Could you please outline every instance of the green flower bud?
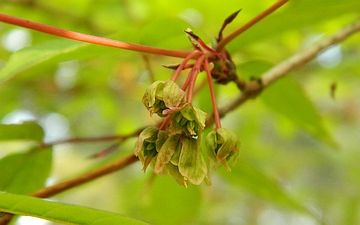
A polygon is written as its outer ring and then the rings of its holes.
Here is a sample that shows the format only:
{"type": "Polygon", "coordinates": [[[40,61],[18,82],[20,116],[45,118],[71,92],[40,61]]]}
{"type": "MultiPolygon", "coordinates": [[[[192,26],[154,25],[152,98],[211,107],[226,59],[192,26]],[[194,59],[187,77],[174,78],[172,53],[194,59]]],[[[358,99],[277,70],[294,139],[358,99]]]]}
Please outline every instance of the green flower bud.
{"type": "Polygon", "coordinates": [[[179,167],[174,165],[170,163],[166,165],[166,167],[169,172],[174,178],[178,184],[186,187],[188,186],[188,182],[186,178],[186,177],[183,176],[179,171],[179,167]]]}
{"type": "Polygon", "coordinates": [[[158,138],[158,135],[159,131],[157,127],[151,126],[146,128],[140,133],[140,134],[136,143],[135,144],[135,155],[139,157],[143,164],[143,170],[145,171],[147,167],[150,163],[152,160],[158,153],[156,149],[156,142],[158,138]]]}
{"type": "Polygon", "coordinates": [[[207,150],[210,160],[210,164],[212,168],[216,168],[220,165],[224,165],[229,172],[231,170],[227,163],[228,160],[233,159],[233,166],[238,159],[240,152],[238,145],[240,145],[237,135],[233,132],[224,128],[218,128],[220,129],[214,130],[207,135],[206,140],[206,146],[207,150]]]}
{"type": "Polygon", "coordinates": [[[206,113],[195,107],[194,107],[190,104],[186,104],[181,110],[173,112],[171,115],[170,130],[174,132],[180,133],[184,133],[186,136],[191,137],[195,139],[199,136],[200,136],[202,131],[205,127],[206,113]]]}
{"type": "Polygon", "coordinates": [[[182,146],[178,164],[179,173],[183,176],[191,183],[198,185],[207,177],[208,172],[206,163],[203,157],[202,152],[200,146],[200,140],[193,139],[184,137],[186,138],[181,138],[182,146]]]}
{"type": "Polygon", "coordinates": [[[170,161],[175,152],[178,148],[176,147],[180,144],[181,145],[180,141],[179,143],[180,135],[181,134],[171,134],[166,140],[163,144],[159,150],[155,164],[154,171],[156,173],[160,173],[170,161]]]}
{"type": "Polygon", "coordinates": [[[152,116],[155,113],[160,116],[163,117],[167,115],[165,110],[170,109],[178,108],[185,103],[185,97],[186,93],[174,82],[170,80],[165,81],[157,81],[150,85],[147,89],[143,97],[142,101],[145,106],[149,111],[152,116]]]}

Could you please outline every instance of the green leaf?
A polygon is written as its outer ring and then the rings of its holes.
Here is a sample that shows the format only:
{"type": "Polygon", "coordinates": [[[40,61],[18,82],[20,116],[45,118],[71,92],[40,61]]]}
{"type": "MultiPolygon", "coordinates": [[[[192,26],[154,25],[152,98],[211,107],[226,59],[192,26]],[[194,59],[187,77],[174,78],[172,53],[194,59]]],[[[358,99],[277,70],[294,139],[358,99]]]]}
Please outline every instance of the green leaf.
{"type": "Polygon", "coordinates": [[[186,47],[191,46],[186,37],[183,31],[190,25],[178,18],[165,17],[167,18],[163,18],[149,21],[147,25],[141,29],[140,36],[140,44],[164,48],[177,49],[186,47]]]}
{"type": "Polygon", "coordinates": [[[150,139],[153,139],[154,143],[156,140],[156,136],[159,130],[158,128],[153,126],[148,126],[150,127],[146,127],[140,134],[136,143],[135,144],[135,155],[139,155],[140,153],[144,148],[144,142],[146,141],[150,141],[150,139]]]}
{"type": "Polygon", "coordinates": [[[38,64],[57,56],[68,53],[88,44],[80,42],[69,40],[61,39],[47,42],[41,44],[28,47],[18,51],[13,54],[5,65],[0,72],[0,83],[2,83],[10,78],[16,74],[38,64]]]}
{"type": "Polygon", "coordinates": [[[180,173],[188,179],[191,183],[195,184],[199,184],[203,181],[207,174],[207,168],[206,163],[203,157],[201,149],[199,145],[199,140],[201,139],[195,139],[183,138],[182,141],[182,148],[179,161],[179,165],[178,165],[180,173]]]}
{"type": "Polygon", "coordinates": [[[227,172],[223,170],[220,170],[221,175],[226,178],[229,182],[242,188],[246,188],[247,190],[260,197],[266,199],[283,207],[287,209],[291,209],[311,216],[315,216],[301,203],[292,198],[275,180],[267,175],[260,169],[254,165],[248,162],[243,159],[240,159],[236,166],[232,168],[232,172],[227,172]]]}
{"type": "Polygon", "coordinates": [[[150,222],[151,224],[162,225],[166,225],[170,224],[174,225],[193,224],[194,219],[198,217],[202,207],[202,202],[204,197],[201,191],[203,187],[194,185],[190,185],[186,188],[177,184],[171,176],[156,176],[150,186],[148,180],[141,176],[139,180],[132,180],[122,187],[122,191],[126,194],[120,203],[127,210],[126,214],[134,217],[143,219],[150,222]]]}
{"type": "Polygon", "coordinates": [[[210,167],[216,169],[221,163],[225,166],[228,171],[232,171],[228,165],[227,162],[232,157],[234,165],[238,159],[240,152],[239,147],[240,143],[236,134],[233,132],[225,128],[219,128],[212,131],[206,136],[206,146],[208,154],[210,161],[210,167]]]}
{"type": "Polygon", "coordinates": [[[270,109],[289,119],[291,121],[297,126],[304,129],[320,139],[331,146],[336,147],[337,145],[330,134],[327,130],[323,123],[321,118],[315,107],[309,98],[301,87],[295,80],[290,77],[285,77],[275,83],[268,88],[263,93],[260,98],[264,101],[266,106],[270,109]]]}
{"type": "Polygon", "coordinates": [[[185,102],[185,98],[186,92],[181,89],[176,83],[171,80],[166,80],[168,81],[165,81],[163,89],[163,100],[168,108],[177,107],[181,104],[185,102]]]}
{"type": "Polygon", "coordinates": [[[303,0],[301,1],[290,1],[275,12],[272,15],[268,16],[235,39],[229,43],[228,48],[230,52],[237,51],[246,46],[252,43],[261,41],[262,40],[267,40],[274,37],[279,37],[283,32],[287,32],[291,30],[298,30],[306,28],[330,19],[336,19],[343,15],[352,13],[357,14],[358,5],[358,1],[350,0],[339,1],[335,0],[319,0],[315,1],[309,0],[303,0]]]}
{"type": "Polygon", "coordinates": [[[25,196],[7,193],[0,192],[0,211],[21,215],[31,216],[65,224],[86,224],[90,225],[117,224],[122,224],[137,225],[146,224],[146,223],[130,218],[113,213],[67,204],[57,202],[53,202],[28,196],[25,196]]]}
{"type": "Polygon", "coordinates": [[[52,148],[36,150],[31,150],[25,153],[13,154],[6,156],[0,160],[0,169],[1,173],[0,186],[0,190],[20,194],[29,194],[45,186],[46,179],[48,178],[51,170],[52,162],[52,148]]]}
{"type": "Polygon", "coordinates": [[[41,126],[34,122],[25,122],[21,124],[0,124],[0,141],[11,141],[20,140],[27,141],[32,140],[36,141],[41,142],[44,136],[44,134],[43,130],[41,126]]]}
{"type": "Polygon", "coordinates": [[[180,135],[178,134],[171,134],[165,142],[160,149],[158,154],[157,157],[154,170],[155,173],[159,173],[164,169],[165,165],[169,163],[173,155],[177,149],[177,145],[179,144],[180,135]]]}

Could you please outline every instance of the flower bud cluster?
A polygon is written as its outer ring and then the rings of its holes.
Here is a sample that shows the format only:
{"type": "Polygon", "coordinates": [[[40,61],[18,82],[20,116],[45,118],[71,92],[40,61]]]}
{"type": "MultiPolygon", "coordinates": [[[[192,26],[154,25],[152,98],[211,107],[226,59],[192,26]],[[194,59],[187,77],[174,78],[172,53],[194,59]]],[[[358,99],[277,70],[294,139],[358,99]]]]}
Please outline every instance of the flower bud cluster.
{"type": "Polygon", "coordinates": [[[206,138],[206,142],[205,142],[210,161],[210,166],[215,169],[222,165],[229,171],[231,170],[227,163],[232,158],[234,165],[238,159],[240,153],[239,148],[239,141],[237,135],[233,132],[224,128],[220,128],[215,130],[214,130],[209,133],[206,138]]]}
{"type": "MultiPolygon", "coordinates": [[[[201,134],[205,127],[206,113],[195,107],[190,103],[185,100],[186,94],[177,84],[169,80],[167,81],[157,81],[148,87],[143,98],[143,103],[151,115],[155,113],[161,117],[168,116],[168,123],[160,128],[153,126],[149,126],[142,131],[135,145],[135,154],[142,161],[144,172],[150,164],[156,174],[172,175],[179,184],[186,186],[190,183],[198,185],[204,181],[207,185],[211,183],[208,177],[208,168],[201,149],[201,134]]],[[[206,143],[211,165],[223,164],[228,169],[227,161],[232,157],[235,161],[239,156],[238,144],[238,140],[235,134],[223,128],[210,132],[206,139],[206,143]]]]}
{"type": "Polygon", "coordinates": [[[156,114],[161,117],[165,117],[167,110],[172,110],[177,108],[185,103],[185,99],[186,93],[174,82],[170,80],[164,81],[157,81],[150,85],[147,89],[142,101],[143,103],[150,113],[150,115],[156,114]]]}

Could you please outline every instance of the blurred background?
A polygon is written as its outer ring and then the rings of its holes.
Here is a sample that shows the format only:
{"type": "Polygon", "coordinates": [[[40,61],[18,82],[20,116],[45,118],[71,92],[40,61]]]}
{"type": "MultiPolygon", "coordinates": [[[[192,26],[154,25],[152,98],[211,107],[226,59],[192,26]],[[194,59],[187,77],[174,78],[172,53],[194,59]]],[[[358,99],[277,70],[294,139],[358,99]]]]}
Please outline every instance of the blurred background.
{"type": "MultiPolygon", "coordinates": [[[[360,50],[360,35],[356,34],[345,41],[322,52],[313,60],[272,85],[258,97],[249,101],[222,119],[223,126],[236,132],[242,144],[240,159],[230,173],[223,168],[211,172],[212,186],[199,185],[185,188],[178,185],[171,176],[153,176],[151,169],[143,174],[140,163],[53,197],[53,200],[115,212],[156,224],[257,224],[262,225],[360,224],[360,50]]],[[[150,117],[141,100],[146,88],[154,80],[165,80],[172,76],[172,71],[160,65],[178,63],[181,59],[152,55],[74,42],[0,22],[0,70],[14,60],[18,65],[0,86],[0,123],[15,124],[25,121],[36,121],[44,130],[46,143],[76,137],[97,137],[128,134],[144,126],[155,124],[159,119],[150,117]],[[24,60],[15,55],[28,48],[33,51],[31,57],[42,57],[34,66],[21,67],[24,60]],[[47,49],[58,52],[54,57],[43,57],[47,49]]],[[[69,30],[135,43],[171,49],[191,50],[191,44],[182,31],[189,27],[208,44],[217,34],[225,18],[242,7],[241,14],[225,29],[224,36],[239,27],[275,2],[270,0],[248,1],[227,0],[223,1],[106,0],[102,1],[86,0],[71,1],[67,0],[1,0],[0,12],[69,30]]],[[[292,0],[284,6],[230,43],[227,47],[237,67],[238,75],[246,79],[257,77],[276,64],[359,19],[360,5],[359,0],[292,0]]],[[[55,145],[50,156],[51,165],[45,185],[51,185],[98,167],[132,152],[135,138],[126,141],[114,152],[102,158],[89,158],[93,155],[111,146],[113,142],[99,142],[55,145]]],[[[224,106],[239,94],[234,83],[216,87],[219,105],[224,106]]],[[[29,143],[0,142],[0,159],[13,154],[29,151],[29,143]]],[[[204,87],[198,94],[194,104],[209,114],[212,109],[208,88],[204,87]]],[[[21,216],[15,224],[54,224],[21,216]]],[[[37,171],[37,165],[29,164],[27,169],[37,171]]],[[[205,79],[205,75],[199,75],[198,83],[205,79]]],[[[0,78],[7,76],[2,70],[0,78]]],[[[23,183],[32,182],[33,177],[23,183]]]]}

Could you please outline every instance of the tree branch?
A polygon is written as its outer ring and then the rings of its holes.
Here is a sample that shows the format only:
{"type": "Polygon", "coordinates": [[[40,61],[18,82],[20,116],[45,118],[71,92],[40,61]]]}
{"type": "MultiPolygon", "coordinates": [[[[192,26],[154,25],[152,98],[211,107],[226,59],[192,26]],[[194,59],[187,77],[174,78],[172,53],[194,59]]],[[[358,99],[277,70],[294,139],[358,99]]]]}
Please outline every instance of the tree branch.
{"type": "Polygon", "coordinates": [[[153,54],[168,56],[173,57],[184,58],[192,52],[177,50],[171,50],[153,47],[136,44],[129,43],[96,36],[66,30],[47,25],[42,24],[35,22],[23,19],[0,13],[0,21],[11,24],[42,32],[45,33],[65,38],[84,42],[106,46],[111,47],[134,51],[153,54]]]}
{"type": "MultiPolygon", "coordinates": [[[[231,111],[237,108],[244,103],[250,98],[252,98],[259,94],[262,90],[266,88],[276,81],[290,72],[304,65],[317,56],[318,53],[331,46],[341,42],[350,36],[360,31],[360,19],[354,23],[340,30],[333,35],[319,42],[313,46],[299,53],[298,53],[278,64],[262,75],[259,81],[255,81],[247,82],[245,86],[245,90],[236,97],[232,102],[225,106],[219,109],[219,113],[221,118],[231,111]]],[[[206,122],[207,126],[212,124],[214,122],[213,115],[209,115],[206,122]]]]}
{"type": "Polygon", "coordinates": [[[268,86],[280,78],[284,76],[289,72],[305,64],[317,56],[318,53],[331,46],[341,42],[353,34],[360,31],[360,19],[355,22],[355,23],[340,30],[333,35],[319,42],[313,46],[304,51],[297,54],[278,64],[271,69],[267,72],[262,75],[261,79],[262,87],[264,88],[268,86]]]}
{"type": "Polygon", "coordinates": [[[227,44],[238,36],[245,31],[276,10],[289,1],[287,0],[278,0],[278,1],[261,13],[248,22],[244,25],[238,29],[234,31],[229,35],[222,39],[217,45],[215,49],[217,52],[221,52],[221,51],[225,46],[227,44]]]}
{"type": "Polygon", "coordinates": [[[74,178],[45,188],[37,191],[29,195],[35,197],[46,198],[57,194],[88,182],[100,177],[111,173],[119,170],[132,164],[139,159],[133,154],[124,157],[111,163],[105,165],[99,168],[79,176],[74,178]]]}
{"type": "MultiPolygon", "coordinates": [[[[226,106],[219,109],[220,117],[224,117],[229,112],[237,108],[251,98],[259,94],[262,89],[266,88],[276,81],[290,72],[305,64],[315,57],[320,52],[330,46],[343,41],[353,34],[360,31],[360,19],[353,24],[339,31],[333,35],[321,41],[317,44],[304,51],[299,53],[280,63],[261,76],[260,82],[256,81],[252,81],[247,83],[244,91],[240,94],[230,103],[226,106]]],[[[105,175],[106,175],[124,168],[139,160],[133,153],[127,156],[109,164],[74,178],[54,185],[40,190],[31,194],[31,196],[46,198],[83,184],[105,175]]],[[[11,219],[12,215],[8,214],[0,218],[0,224],[5,224],[11,219]]],[[[214,123],[213,115],[209,115],[206,122],[206,126],[209,126],[214,123]]]]}
{"type": "MultiPolygon", "coordinates": [[[[139,160],[133,153],[127,156],[106,165],[102,167],[89,172],[74,178],[39,190],[29,195],[32,196],[42,198],[46,198],[60,193],[70,189],[81,185],[90,181],[95,180],[95,179],[119,170],[132,164],[139,160]]],[[[6,214],[0,218],[0,225],[4,225],[8,223],[12,218],[14,214],[6,214]]]]}

